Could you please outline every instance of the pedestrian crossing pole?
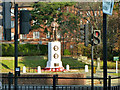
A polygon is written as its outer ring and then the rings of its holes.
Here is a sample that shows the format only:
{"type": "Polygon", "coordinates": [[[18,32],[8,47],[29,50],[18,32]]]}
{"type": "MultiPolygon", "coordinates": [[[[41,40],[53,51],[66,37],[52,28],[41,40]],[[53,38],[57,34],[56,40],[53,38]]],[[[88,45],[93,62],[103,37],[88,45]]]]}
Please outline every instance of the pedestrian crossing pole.
{"type": "Polygon", "coordinates": [[[107,90],[107,14],[103,13],[103,71],[104,81],[103,86],[104,90],[107,90]]]}
{"type": "Polygon", "coordinates": [[[94,46],[93,39],[93,26],[90,28],[92,28],[91,33],[91,90],[94,90],[94,76],[93,67],[94,63],[93,58],[94,58],[93,53],[94,46]]]}
{"type": "Polygon", "coordinates": [[[14,70],[15,74],[15,79],[14,86],[14,90],[17,90],[17,71],[16,70],[18,66],[18,4],[15,4],[15,15],[14,13],[15,17],[15,34],[14,38],[15,44],[14,42],[15,46],[15,55],[14,53],[15,57],[15,69],[14,67],[15,71],[14,70]]]}

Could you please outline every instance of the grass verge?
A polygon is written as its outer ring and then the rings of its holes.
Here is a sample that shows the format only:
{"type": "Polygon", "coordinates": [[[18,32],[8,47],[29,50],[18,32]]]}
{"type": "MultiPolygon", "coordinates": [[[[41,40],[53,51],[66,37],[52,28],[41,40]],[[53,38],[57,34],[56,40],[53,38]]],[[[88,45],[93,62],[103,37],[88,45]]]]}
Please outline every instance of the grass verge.
{"type": "MultiPolygon", "coordinates": [[[[29,68],[38,68],[36,67],[41,66],[41,68],[45,68],[47,63],[47,59],[38,59],[38,58],[34,60],[33,56],[31,59],[31,57],[27,58],[29,57],[25,58],[21,59],[23,60],[18,60],[18,67],[19,65],[22,70],[23,66],[25,66],[29,68]]],[[[71,58],[62,58],[63,67],[67,68],[66,67],[67,64],[70,65],[71,69],[73,67],[78,67],[80,70],[80,68],[84,68],[85,64],[86,63],[80,62],[71,58]]],[[[10,72],[8,71],[13,72],[14,70],[14,60],[2,60],[1,65],[2,63],[2,70],[0,71],[5,72],[10,72]]]]}

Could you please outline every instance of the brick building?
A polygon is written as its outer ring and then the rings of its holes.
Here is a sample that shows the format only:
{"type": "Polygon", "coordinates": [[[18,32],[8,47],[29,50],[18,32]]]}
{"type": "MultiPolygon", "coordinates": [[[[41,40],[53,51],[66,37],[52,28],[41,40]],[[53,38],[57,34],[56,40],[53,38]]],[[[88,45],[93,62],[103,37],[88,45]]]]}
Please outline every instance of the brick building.
{"type": "MultiPolygon", "coordinates": [[[[18,29],[19,39],[18,39],[21,45],[22,44],[28,43],[35,44],[46,44],[50,41],[52,40],[52,36],[50,36],[50,32],[47,33],[44,33],[44,30],[40,28],[36,29],[33,30],[28,33],[30,34],[26,34],[22,35],[24,34],[19,34],[20,29],[19,26],[19,19],[18,22],[18,29]]],[[[70,37],[66,34],[65,36],[64,43],[64,49],[68,49],[72,51],[73,51],[73,48],[74,50],[75,51],[77,51],[77,46],[75,41],[73,40],[76,38],[70,38],[68,42],[68,39],[66,39],[70,37]]],[[[81,9],[78,13],[77,7],[76,9],[73,5],[72,7],[66,7],[64,8],[65,12],[70,12],[76,14],[76,15],[79,14],[84,16],[85,15],[92,15],[92,11],[88,10],[83,10],[81,9]]],[[[14,43],[14,35],[15,27],[14,29],[15,23],[13,16],[14,18],[14,8],[11,8],[11,39],[13,40],[9,41],[5,41],[3,37],[2,38],[2,42],[5,43],[14,43]]],[[[32,10],[33,8],[31,6],[32,3],[18,3],[19,6],[18,11],[23,10],[32,10]]],[[[57,35],[59,42],[60,40],[63,45],[63,36],[62,38],[59,32],[57,35]]],[[[81,19],[80,22],[79,26],[80,25],[86,24],[87,21],[83,19],[81,19]]],[[[94,12],[96,17],[98,15],[101,14],[102,14],[102,12],[97,10],[94,12]]],[[[31,21],[34,22],[36,21],[31,21]]],[[[50,31],[50,29],[48,30],[50,31]]],[[[73,53],[75,53],[73,52],[71,52],[73,53]]]]}
{"type": "MultiPolygon", "coordinates": [[[[36,29],[35,29],[29,32],[29,34],[26,34],[22,35],[24,34],[19,34],[19,41],[21,45],[22,44],[28,43],[35,44],[46,44],[50,41],[52,40],[52,36],[50,36],[50,32],[46,33],[44,33],[44,30],[40,28],[36,29]]],[[[102,10],[94,10],[94,15],[93,15],[93,11],[88,9],[83,10],[83,9],[78,10],[76,7],[72,6],[73,7],[65,7],[65,9],[67,12],[71,12],[77,15],[80,14],[78,15],[88,16],[95,16],[95,17],[99,15],[103,16],[102,15],[102,10]]],[[[14,30],[15,32],[14,28],[15,24],[14,20],[13,16],[14,18],[14,8],[11,8],[11,39],[13,40],[9,41],[5,41],[3,37],[2,38],[2,42],[5,43],[14,43],[14,30]]],[[[63,48],[68,49],[70,50],[70,48],[72,52],[73,48],[77,50],[76,45],[75,46],[76,42],[74,42],[74,38],[72,38],[68,41],[67,41],[68,39],[66,38],[70,37],[66,35],[66,37],[64,41],[65,47],[63,48]]],[[[19,12],[21,10],[32,10],[33,8],[31,6],[32,3],[19,3],[19,10],[18,8],[19,12]]],[[[86,20],[81,18],[80,20],[80,24],[78,25],[82,25],[87,23],[87,21],[86,20]]],[[[61,41],[62,44],[63,42],[63,36],[62,38],[59,32],[57,36],[59,41],[61,41]]],[[[18,33],[19,33],[19,29],[20,30],[18,25],[18,33]]],[[[31,21],[34,22],[36,21],[31,21]]],[[[72,53],[74,53],[73,51],[72,53]]],[[[88,19],[89,21],[89,18],[88,19]]]]}

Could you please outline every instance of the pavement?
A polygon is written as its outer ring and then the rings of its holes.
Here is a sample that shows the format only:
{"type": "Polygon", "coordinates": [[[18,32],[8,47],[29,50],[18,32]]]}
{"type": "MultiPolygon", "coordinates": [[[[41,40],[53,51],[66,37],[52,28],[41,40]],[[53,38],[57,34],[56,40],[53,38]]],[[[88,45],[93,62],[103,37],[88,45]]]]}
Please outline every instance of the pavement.
{"type": "MultiPolygon", "coordinates": [[[[107,75],[108,77],[111,76],[111,78],[118,77],[120,77],[120,76],[117,75],[119,74],[117,74],[115,69],[108,69],[107,71],[107,75]],[[116,73],[116,74],[115,75],[115,73],[116,73]]],[[[94,78],[103,78],[103,69],[99,69],[101,70],[96,70],[96,73],[94,74],[94,78]]],[[[112,87],[113,86],[120,85],[120,78],[118,79],[112,79],[111,82],[112,87]]],[[[94,81],[94,85],[97,86],[103,86],[103,80],[101,79],[102,80],[98,79],[95,79],[94,81]]],[[[87,78],[91,77],[91,70],[87,71],[89,72],[84,72],[86,73],[86,77],[89,77],[87,78]]],[[[91,85],[91,80],[89,79],[90,80],[86,80],[86,85],[91,85]]],[[[120,69],[118,72],[120,73],[120,69]]]]}

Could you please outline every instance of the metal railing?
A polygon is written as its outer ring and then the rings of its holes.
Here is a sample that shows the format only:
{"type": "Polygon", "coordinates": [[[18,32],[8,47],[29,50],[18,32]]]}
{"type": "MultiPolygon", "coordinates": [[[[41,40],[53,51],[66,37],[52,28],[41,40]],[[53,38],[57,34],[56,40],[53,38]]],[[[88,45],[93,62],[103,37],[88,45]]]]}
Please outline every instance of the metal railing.
{"type": "MultiPolygon", "coordinates": [[[[88,86],[82,85],[60,85],[58,84],[58,80],[63,80],[65,79],[66,81],[70,79],[73,80],[73,79],[88,80],[86,79],[90,80],[89,79],[91,80],[91,78],[85,78],[69,77],[59,77],[56,75],[51,76],[53,77],[17,77],[18,80],[23,80],[23,82],[26,80],[30,79],[34,79],[36,82],[40,82],[37,80],[44,79],[51,79],[52,81],[52,85],[48,85],[32,84],[23,84],[25,83],[21,84],[19,83],[17,87],[18,89],[19,90],[91,90],[91,86],[89,84],[88,86]]],[[[2,77],[2,90],[14,90],[14,83],[13,85],[15,77],[9,74],[8,77],[2,77]]],[[[112,78],[111,77],[110,75],[107,79],[108,79],[108,90],[120,90],[120,85],[112,86],[111,84],[111,80],[118,79],[120,78],[120,77],[116,77],[112,78]]],[[[94,90],[103,90],[103,86],[94,86],[94,90]]],[[[93,78],[99,80],[103,80],[103,78],[93,78]]]]}

